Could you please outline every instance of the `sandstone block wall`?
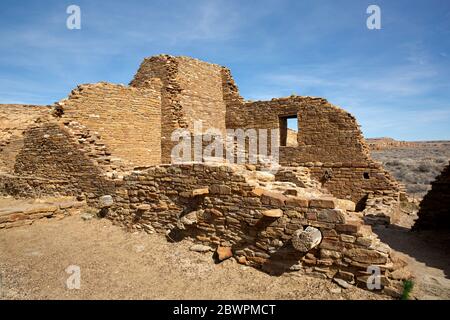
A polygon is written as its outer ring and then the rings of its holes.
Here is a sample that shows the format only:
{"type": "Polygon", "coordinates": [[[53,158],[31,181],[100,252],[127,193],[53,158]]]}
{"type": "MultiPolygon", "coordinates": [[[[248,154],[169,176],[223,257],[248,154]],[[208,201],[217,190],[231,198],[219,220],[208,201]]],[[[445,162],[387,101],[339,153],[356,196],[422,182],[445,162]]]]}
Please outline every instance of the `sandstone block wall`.
{"type": "MultiPolygon", "coordinates": [[[[68,195],[83,195],[92,199],[102,195],[112,193],[114,185],[110,181],[105,178],[104,172],[90,159],[89,155],[80,150],[79,145],[75,137],[69,134],[62,124],[55,122],[49,122],[45,121],[42,123],[37,123],[26,130],[24,134],[24,144],[18,155],[14,166],[15,176],[35,177],[37,179],[23,179],[19,178],[11,180],[12,184],[31,182],[24,190],[38,186],[43,193],[49,195],[57,194],[68,195]],[[53,179],[56,183],[51,183],[53,179]]],[[[29,196],[33,195],[31,192],[29,196]]]]}
{"type": "Polygon", "coordinates": [[[310,168],[312,177],[321,182],[323,187],[330,191],[334,196],[345,199],[349,199],[353,201],[357,204],[357,210],[360,211],[364,210],[366,206],[366,196],[375,192],[381,195],[397,199],[397,208],[400,195],[399,186],[395,180],[380,166],[371,162],[370,164],[357,166],[337,164],[319,164],[310,168]],[[330,179],[325,178],[327,174],[331,174],[330,179]]]}
{"type": "MultiPolygon", "coordinates": [[[[212,166],[201,164],[185,164],[181,165],[160,166],[133,173],[125,178],[123,183],[117,186],[114,206],[107,216],[115,222],[135,230],[157,231],[165,233],[170,230],[169,238],[175,241],[187,237],[197,242],[214,247],[218,246],[231,248],[233,254],[240,263],[260,268],[267,272],[278,273],[299,270],[309,273],[316,273],[326,277],[344,277],[348,282],[364,285],[367,278],[367,266],[372,265],[379,265],[383,274],[382,285],[389,286],[394,284],[389,278],[390,272],[402,266],[393,263],[389,247],[379,241],[371,231],[370,226],[364,225],[360,218],[347,212],[338,199],[318,194],[295,194],[293,189],[288,193],[268,189],[256,180],[249,179],[253,173],[241,168],[222,165],[212,166]],[[318,247],[305,254],[295,250],[290,242],[294,231],[311,226],[319,229],[323,237],[322,241],[318,247]],[[277,213],[277,217],[271,217],[266,214],[268,210],[277,213]]],[[[279,189],[283,184],[292,189],[291,183],[274,183],[279,189]]]]}
{"type": "Polygon", "coordinates": [[[297,147],[280,146],[280,164],[284,166],[305,166],[310,167],[312,176],[337,197],[350,199],[356,203],[360,203],[359,207],[364,208],[364,199],[370,191],[385,191],[389,194],[400,191],[398,184],[380,164],[376,163],[370,158],[369,151],[355,118],[347,112],[331,104],[326,99],[294,96],[286,98],[274,99],[270,101],[262,101],[231,105],[227,110],[227,127],[234,128],[280,129],[280,117],[297,116],[298,122],[297,147]]]}
{"type": "Polygon", "coordinates": [[[119,158],[130,166],[161,164],[161,108],[160,85],[158,81],[152,81],[151,87],[137,88],[105,83],[82,85],[73,90],[68,99],[59,102],[63,112],[61,120],[66,123],[74,122],[80,124],[99,135],[113,157],[119,158]]]}
{"type": "Polygon", "coordinates": [[[162,135],[161,139],[162,149],[162,163],[170,163],[170,156],[174,143],[170,140],[173,130],[186,128],[192,132],[194,121],[202,121],[203,132],[212,127],[225,131],[226,102],[223,87],[223,67],[187,57],[175,57],[167,55],[161,55],[155,57],[145,58],[130,85],[134,87],[146,87],[151,79],[157,78],[162,81],[161,101],[162,119],[162,135]]]}
{"type": "Polygon", "coordinates": [[[262,101],[247,103],[236,110],[229,109],[230,114],[227,120],[227,127],[234,128],[279,129],[280,117],[298,116],[298,148],[282,147],[283,155],[281,161],[285,163],[292,162],[304,163],[309,162],[348,162],[352,163],[361,162],[366,163],[369,159],[368,149],[363,140],[363,136],[355,119],[352,115],[345,111],[328,103],[324,98],[301,97],[296,96],[287,98],[273,99],[269,101],[262,101]]]}
{"type": "Polygon", "coordinates": [[[139,68],[134,78],[129,85],[137,88],[148,87],[152,79],[158,79],[162,82],[161,95],[161,122],[162,127],[161,134],[161,159],[163,163],[170,163],[171,157],[171,151],[174,144],[171,141],[171,135],[174,130],[188,127],[187,121],[184,115],[180,101],[180,96],[181,88],[177,80],[178,66],[178,62],[176,58],[168,55],[162,55],[144,59],[139,68]]]}
{"type": "Polygon", "coordinates": [[[199,60],[183,57],[178,57],[178,66],[177,81],[181,87],[180,99],[180,103],[190,128],[192,128],[194,121],[202,121],[204,131],[209,128],[216,128],[225,133],[225,124],[226,106],[223,97],[221,66],[203,62],[199,60]]]}
{"type": "Polygon", "coordinates": [[[70,185],[70,181],[66,179],[63,180],[59,179],[52,179],[40,177],[33,175],[0,174],[0,196],[19,198],[39,198],[43,196],[48,196],[72,194],[70,190],[74,187],[70,185]]]}
{"type": "Polygon", "coordinates": [[[450,230],[450,163],[434,181],[431,189],[425,196],[420,204],[420,209],[418,213],[419,218],[416,222],[413,228],[416,230],[450,230]]]}
{"type": "Polygon", "coordinates": [[[50,112],[51,111],[50,107],[44,106],[24,105],[0,104],[0,172],[7,173],[12,173],[14,170],[14,165],[17,154],[23,145],[23,131],[29,126],[38,118],[50,112]]]}

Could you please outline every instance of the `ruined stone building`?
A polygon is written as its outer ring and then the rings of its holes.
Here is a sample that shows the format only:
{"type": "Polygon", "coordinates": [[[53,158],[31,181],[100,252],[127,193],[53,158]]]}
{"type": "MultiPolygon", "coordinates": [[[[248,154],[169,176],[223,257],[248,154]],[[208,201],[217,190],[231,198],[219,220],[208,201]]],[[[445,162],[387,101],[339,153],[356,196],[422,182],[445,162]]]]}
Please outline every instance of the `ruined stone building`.
{"type": "Polygon", "coordinates": [[[129,86],[103,83],[79,85],[67,98],[49,107],[6,105],[0,106],[0,123],[2,130],[0,141],[0,193],[17,197],[37,197],[45,195],[73,195],[86,200],[89,205],[103,208],[107,217],[127,228],[168,233],[171,238],[187,237],[201,243],[225,248],[242,263],[259,267],[269,272],[301,270],[362,285],[369,276],[366,269],[370,265],[380,266],[383,276],[383,286],[391,291],[396,285],[389,273],[404,266],[391,255],[390,248],[380,241],[365,222],[391,222],[396,219],[398,203],[403,188],[378,164],[372,160],[356,120],[352,115],[322,98],[294,96],[267,101],[247,102],[241,97],[229,70],[221,66],[190,58],[162,55],[144,59],[129,86]],[[203,130],[213,127],[225,132],[228,128],[279,129],[281,169],[275,174],[259,171],[257,166],[201,163],[171,164],[172,132],[181,128],[192,130],[194,121],[202,120],[203,130]],[[294,118],[298,121],[297,143],[294,147],[286,143],[288,134],[287,119],[294,118]],[[111,196],[113,204],[105,204],[105,196],[111,196]]]}

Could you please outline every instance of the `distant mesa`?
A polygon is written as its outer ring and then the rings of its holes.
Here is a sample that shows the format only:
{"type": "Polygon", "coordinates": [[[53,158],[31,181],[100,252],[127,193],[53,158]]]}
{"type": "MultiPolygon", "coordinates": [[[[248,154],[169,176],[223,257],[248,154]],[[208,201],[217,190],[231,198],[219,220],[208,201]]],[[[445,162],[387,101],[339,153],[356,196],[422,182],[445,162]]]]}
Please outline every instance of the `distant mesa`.
{"type": "Polygon", "coordinates": [[[372,138],[366,139],[367,144],[368,144],[370,149],[373,150],[377,150],[390,149],[404,147],[417,147],[417,142],[399,141],[389,137],[381,137],[379,138],[372,138]]]}
{"type": "Polygon", "coordinates": [[[376,151],[380,150],[402,148],[420,148],[430,146],[443,146],[445,145],[450,146],[450,141],[446,140],[428,141],[404,141],[396,140],[392,138],[388,137],[381,137],[377,138],[365,138],[367,144],[372,151],[376,151]]]}

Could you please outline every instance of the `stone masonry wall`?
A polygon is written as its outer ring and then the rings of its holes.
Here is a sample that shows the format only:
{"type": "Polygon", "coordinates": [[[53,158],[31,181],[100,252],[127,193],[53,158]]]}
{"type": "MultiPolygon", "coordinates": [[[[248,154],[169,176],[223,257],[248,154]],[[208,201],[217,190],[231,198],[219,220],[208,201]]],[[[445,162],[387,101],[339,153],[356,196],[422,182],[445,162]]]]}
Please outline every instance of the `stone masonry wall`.
{"type": "Polygon", "coordinates": [[[15,187],[18,183],[22,190],[35,190],[27,196],[32,197],[37,192],[47,195],[70,195],[79,196],[83,195],[89,199],[95,199],[105,194],[110,194],[114,192],[114,184],[106,178],[104,173],[80,148],[76,138],[67,131],[61,123],[44,121],[27,129],[24,134],[24,145],[17,157],[14,168],[17,178],[2,178],[7,184],[10,194],[16,196],[25,196],[15,187]]]}
{"type": "MultiPolygon", "coordinates": [[[[364,286],[368,277],[367,270],[368,265],[378,265],[382,273],[382,285],[393,286],[394,282],[389,278],[390,272],[403,266],[392,258],[389,247],[381,242],[371,231],[370,226],[364,225],[360,218],[347,212],[337,199],[329,196],[311,195],[286,195],[278,191],[269,190],[256,180],[249,179],[253,173],[238,166],[194,164],[164,165],[135,172],[116,185],[117,190],[114,206],[109,210],[108,217],[117,223],[135,230],[157,231],[165,233],[174,241],[187,237],[201,244],[215,247],[228,248],[240,263],[253,266],[275,274],[289,271],[300,270],[306,273],[312,273],[331,278],[335,277],[364,286]],[[311,226],[319,229],[323,237],[319,246],[305,254],[295,250],[290,241],[294,231],[311,226]]],[[[275,183],[279,187],[284,183],[275,183]]]]}
{"type": "Polygon", "coordinates": [[[77,201],[74,199],[67,198],[56,201],[52,199],[44,199],[41,198],[39,202],[33,202],[29,201],[26,203],[22,201],[15,202],[11,201],[4,203],[0,208],[0,229],[6,229],[25,225],[29,225],[40,219],[47,219],[56,217],[60,219],[71,215],[78,214],[84,209],[86,203],[77,201]]]}
{"type": "Polygon", "coordinates": [[[162,163],[171,163],[171,150],[175,143],[171,141],[172,132],[177,129],[187,129],[193,132],[193,122],[201,120],[203,123],[202,127],[203,131],[211,127],[225,131],[226,101],[227,97],[222,89],[223,81],[223,67],[187,57],[175,57],[167,55],[160,55],[148,58],[143,61],[130,85],[134,87],[146,87],[151,79],[157,78],[162,81],[161,99],[162,119],[162,134],[161,138],[162,150],[162,163]]]}
{"type": "Polygon", "coordinates": [[[339,164],[320,164],[310,167],[312,177],[321,182],[323,187],[330,191],[334,196],[345,199],[349,199],[357,204],[357,210],[361,211],[365,209],[367,195],[375,193],[381,197],[388,197],[397,199],[397,208],[400,195],[397,182],[379,165],[375,163],[370,163],[365,166],[347,166],[339,164]],[[326,178],[327,174],[331,174],[330,178],[326,178]]]}
{"type": "Polygon", "coordinates": [[[364,208],[364,199],[370,191],[385,192],[390,196],[392,192],[399,193],[399,185],[380,164],[376,163],[370,158],[369,151],[355,118],[347,112],[331,104],[327,100],[320,98],[292,96],[292,97],[247,103],[242,105],[236,104],[230,106],[227,110],[227,128],[279,129],[280,124],[279,117],[297,116],[298,122],[297,147],[280,147],[280,164],[286,166],[310,166],[312,176],[337,197],[350,199],[356,203],[360,203],[359,207],[364,208]]]}
{"type": "Polygon", "coordinates": [[[222,80],[223,94],[223,98],[226,104],[226,115],[225,119],[227,128],[234,128],[238,127],[241,122],[237,123],[238,117],[241,113],[244,102],[242,97],[240,96],[238,88],[233,78],[229,69],[222,67],[222,80]]]}
{"type": "Polygon", "coordinates": [[[223,98],[222,81],[222,67],[218,65],[208,63],[198,60],[185,57],[177,57],[178,67],[177,80],[181,88],[180,101],[185,116],[188,123],[189,128],[193,128],[194,121],[202,121],[203,132],[209,128],[216,128],[225,133],[225,124],[226,106],[223,98]]]}
{"type": "Polygon", "coordinates": [[[174,145],[171,139],[172,132],[177,129],[187,128],[188,124],[181,106],[180,97],[181,88],[177,80],[178,66],[178,60],[174,57],[167,55],[161,55],[153,57],[146,58],[141,64],[134,78],[129,85],[138,88],[147,87],[152,79],[158,79],[162,82],[161,95],[161,123],[162,127],[161,134],[161,159],[162,163],[171,163],[171,151],[174,145]]]}
{"type": "Polygon", "coordinates": [[[245,104],[237,110],[230,110],[230,114],[227,120],[227,128],[279,129],[279,117],[292,116],[298,116],[298,148],[282,147],[282,163],[328,162],[355,163],[359,162],[365,164],[369,159],[368,149],[364,142],[363,137],[354,117],[346,111],[332,105],[322,98],[296,97],[273,99],[269,101],[260,101],[245,104]]]}
{"type": "Polygon", "coordinates": [[[0,172],[7,173],[12,173],[14,170],[14,165],[17,154],[23,145],[23,133],[27,127],[34,123],[36,119],[50,112],[51,108],[46,106],[24,105],[0,104],[0,172]]]}
{"type": "Polygon", "coordinates": [[[73,90],[69,97],[58,104],[63,113],[61,119],[65,123],[75,122],[82,125],[97,133],[108,147],[113,157],[119,158],[130,166],[161,164],[161,108],[160,85],[159,81],[152,81],[150,87],[140,88],[129,87],[105,83],[82,85],[73,90]]]}
{"type": "Polygon", "coordinates": [[[416,230],[450,230],[450,163],[434,181],[431,189],[425,196],[420,204],[420,208],[418,214],[419,218],[416,222],[413,228],[416,230]]]}

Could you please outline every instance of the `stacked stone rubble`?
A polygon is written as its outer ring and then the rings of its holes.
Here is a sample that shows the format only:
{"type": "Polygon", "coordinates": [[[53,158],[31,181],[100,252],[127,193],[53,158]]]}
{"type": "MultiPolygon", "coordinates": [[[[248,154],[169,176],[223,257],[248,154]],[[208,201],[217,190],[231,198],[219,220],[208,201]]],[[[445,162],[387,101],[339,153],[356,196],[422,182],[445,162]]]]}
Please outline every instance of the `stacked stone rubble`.
{"type": "Polygon", "coordinates": [[[36,119],[49,113],[52,109],[48,106],[20,105],[14,105],[4,104],[0,106],[0,173],[13,173],[14,169],[15,158],[23,145],[23,133],[29,125],[31,125],[36,119]]]}
{"type": "MultiPolygon", "coordinates": [[[[96,160],[92,158],[89,151],[81,148],[78,137],[72,135],[61,123],[43,120],[31,126],[24,132],[23,147],[17,156],[14,168],[15,178],[11,179],[10,183],[32,183],[25,190],[37,184],[40,188],[40,192],[46,195],[83,195],[92,199],[102,194],[113,192],[113,183],[109,181],[96,160]],[[22,177],[36,177],[28,180],[22,177]],[[41,182],[47,180],[47,185],[41,182]]],[[[32,192],[29,196],[33,196],[32,192]]]]}
{"type": "Polygon", "coordinates": [[[367,278],[367,267],[376,265],[383,271],[383,285],[390,286],[396,284],[388,278],[389,272],[403,266],[392,262],[390,254],[390,248],[381,242],[359,216],[347,212],[345,208],[354,209],[345,202],[330,196],[320,194],[316,189],[300,188],[289,182],[276,182],[274,176],[267,173],[259,173],[260,177],[255,178],[258,174],[238,166],[194,164],[182,164],[167,166],[158,166],[142,171],[137,171],[126,177],[117,187],[114,207],[109,210],[108,217],[114,221],[131,229],[163,232],[174,240],[187,237],[197,242],[214,247],[230,247],[238,262],[260,268],[267,272],[276,273],[300,270],[332,278],[343,278],[348,282],[364,285],[367,278]],[[290,241],[294,232],[308,226],[318,228],[323,236],[323,240],[318,247],[305,254],[295,250],[290,241]]]}

